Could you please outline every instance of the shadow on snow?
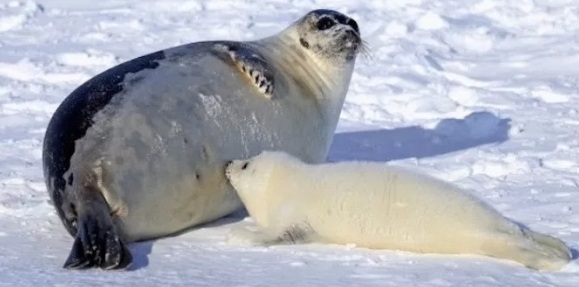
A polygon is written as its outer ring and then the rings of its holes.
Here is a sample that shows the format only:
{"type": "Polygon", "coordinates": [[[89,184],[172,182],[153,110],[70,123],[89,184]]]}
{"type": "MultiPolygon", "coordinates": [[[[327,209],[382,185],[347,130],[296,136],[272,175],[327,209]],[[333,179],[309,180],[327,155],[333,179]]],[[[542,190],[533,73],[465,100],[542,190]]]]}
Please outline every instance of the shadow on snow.
{"type": "Polygon", "coordinates": [[[498,144],[509,140],[510,118],[502,119],[489,112],[474,112],[462,119],[445,119],[439,122],[435,128],[429,129],[419,126],[400,127],[400,128],[347,132],[336,134],[328,156],[328,161],[362,160],[367,161],[388,161],[412,158],[423,158],[436,156],[468,149],[488,144],[498,144]]]}

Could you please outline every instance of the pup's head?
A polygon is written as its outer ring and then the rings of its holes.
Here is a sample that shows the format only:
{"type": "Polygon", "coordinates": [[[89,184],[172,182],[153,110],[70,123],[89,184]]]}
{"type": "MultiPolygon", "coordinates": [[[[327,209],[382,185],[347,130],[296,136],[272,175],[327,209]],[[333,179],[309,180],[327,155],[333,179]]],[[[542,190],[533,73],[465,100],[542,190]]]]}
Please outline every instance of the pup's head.
{"type": "Polygon", "coordinates": [[[284,152],[272,151],[265,151],[254,157],[243,160],[232,160],[226,167],[225,174],[233,187],[234,187],[243,201],[248,195],[261,197],[264,196],[268,188],[270,178],[275,171],[285,165],[292,163],[298,162],[298,160],[284,152]]]}

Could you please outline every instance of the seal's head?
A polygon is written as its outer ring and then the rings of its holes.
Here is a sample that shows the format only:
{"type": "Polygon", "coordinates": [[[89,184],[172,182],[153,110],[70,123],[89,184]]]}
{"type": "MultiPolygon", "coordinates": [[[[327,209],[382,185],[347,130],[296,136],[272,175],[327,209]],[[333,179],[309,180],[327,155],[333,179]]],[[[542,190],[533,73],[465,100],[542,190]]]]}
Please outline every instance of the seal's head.
{"type": "Polygon", "coordinates": [[[295,26],[299,43],[303,48],[313,53],[319,58],[335,62],[343,62],[348,63],[354,60],[359,51],[363,45],[358,25],[356,21],[341,13],[331,10],[321,9],[312,11],[297,21],[295,26]]]}
{"type": "MultiPolygon", "coordinates": [[[[256,41],[252,44],[263,53],[267,63],[272,65],[278,75],[275,86],[285,87],[296,91],[292,97],[300,98],[304,96],[315,100],[321,116],[325,122],[322,137],[331,138],[336,128],[354,69],[356,57],[360,52],[365,52],[366,47],[360,36],[360,30],[355,20],[339,12],[330,10],[315,10],[308,13],[279,33],[256,41]]],[[[329,148],[329,141],[327,141],[325,149],[329,148]]]]}

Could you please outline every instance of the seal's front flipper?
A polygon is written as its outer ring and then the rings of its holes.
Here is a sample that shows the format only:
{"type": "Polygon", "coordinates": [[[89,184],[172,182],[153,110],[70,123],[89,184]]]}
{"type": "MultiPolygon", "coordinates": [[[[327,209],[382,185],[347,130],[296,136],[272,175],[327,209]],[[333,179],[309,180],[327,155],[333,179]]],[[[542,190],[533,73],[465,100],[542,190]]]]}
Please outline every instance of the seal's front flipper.
{"type": "Polygon", "coordinates": [[[73,246],[68,258],[63,267],[69,269],[84,269],[98,267],[108,270],[111,269],[123,269],[128,267],[132,260],[132,255],[120,237],[111,215],[109,207],[99,190],[90,186],[82,186],[83,190],[79,191],[76,209],[78,215],[76,225],[77,231],[73,246]]]}
{"type": "Polygon", "coordinates": [[[242,227],[232,230],[227,237],[227,241],[230,243],[239,244],[249,246],[269,246],[279,244],[296,244],[308,242],[312,236],[311,227],[304,225],[293,225],[286,228],[279,234],[272,233],[265,230],[255,229],[251,229],[247,227],[242,227]]]}
{"type": "Polygon", "coordinates": [[[279,241],[287,243],[295,244],[300,243],[304,243],[310,240],[313,234],[310,226],[306,224],[297,224],[289,226],[285,229],[279,237],[279,241]]]}
{"type": "Polygon", "coordinates": [[[227,54],[232,62],[237,66],[239,70],[247,76],[249,80],[267,99],[271,99],[273,95],[274,81],[274,77],[272,72],[264,58],[255,51],[247,47],[237,44],[227,44],[216,44],[215,48],[219,51],[227,54]]]}
{"type": "Polygon", "coordinates": [[[232,230],[227,236],[226,241],[233,244],[237,245],[248,246],[269,246],[281,242],[278,237],[270,235],[258,229],[251,229],[247,227],[239,227],[232,230]]]}

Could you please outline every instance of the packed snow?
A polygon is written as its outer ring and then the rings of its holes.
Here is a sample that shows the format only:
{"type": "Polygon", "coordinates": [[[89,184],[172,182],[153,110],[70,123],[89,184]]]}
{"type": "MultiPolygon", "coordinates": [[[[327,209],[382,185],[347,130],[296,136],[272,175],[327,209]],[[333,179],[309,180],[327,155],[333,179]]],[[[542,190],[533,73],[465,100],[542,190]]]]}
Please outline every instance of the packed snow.
{"type": "Polygon", "coordinates": [[[0,286],[182,286],[579,286],[579,264],[577,260],[579,245],[579,3],[575,0],[418,0],[398,1],[376,0],[176,0],[154,1],[132,0],[66,0],[0,1],[0,210],[0,286]],[[358,60],[328,161],[369,160],[411,167],[464,187],[509,217],[534,229],[563,239],[574,251],[574,260],[559,272],[537,272],[513,263],[477,256],[442,256],[357,248],[350,246],[312,244],[299,246],[243,247],[225,243],[225,235],[236,225],[252,223],[242,216],[230,217],[178,236],[130,245],[135,258],[131,271],[68,271],[61,268],[73,242],[59,221],[44,186],[41,161],[43,132],[54,110],[73,89],[104,69],[144,54],[185,43],[206,40],[251,40],[275,34],[310,10],[329,7],[354,17],[373,53],[358,60]]]}

